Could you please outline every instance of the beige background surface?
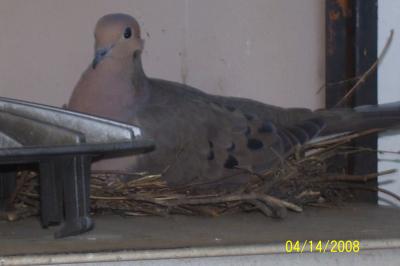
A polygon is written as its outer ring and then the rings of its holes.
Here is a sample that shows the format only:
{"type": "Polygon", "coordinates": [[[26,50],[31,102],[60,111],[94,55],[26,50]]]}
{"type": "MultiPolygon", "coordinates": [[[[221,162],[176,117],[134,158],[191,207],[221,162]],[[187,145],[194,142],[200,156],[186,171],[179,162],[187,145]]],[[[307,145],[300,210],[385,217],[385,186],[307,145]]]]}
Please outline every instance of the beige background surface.
{"type": "Polygon", "coordinates": [[[90,62],[93,52],[93,29],[98,17],[111,12],[124,12],[135,16],[142,26],[143,37],[146,41],[146,49],[144,59],[144,67],[149,76],[183,82],[213,93],[234,95],[258,99],[273,104],[287,106],[304,106],[312,108],[321,107],[323,96],[315,93],[324,80],[324,0],[129,0],[67,0],[0,0],[0,95],[50,104],[59,106],[66,102],[80,74],[90,62]]]}

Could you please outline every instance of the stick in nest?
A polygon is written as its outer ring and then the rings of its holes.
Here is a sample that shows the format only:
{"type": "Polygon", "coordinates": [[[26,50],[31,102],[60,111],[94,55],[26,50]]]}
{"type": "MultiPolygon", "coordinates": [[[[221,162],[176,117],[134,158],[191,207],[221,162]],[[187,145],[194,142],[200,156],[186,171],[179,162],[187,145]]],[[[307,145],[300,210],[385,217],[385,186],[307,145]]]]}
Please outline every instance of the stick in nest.
{"type": "Polygon", "coordinates": [[[348,101],[348,100],[360,86],[360,85],[364,83],[371,73],[375,71],[384,58],[392,42],[394,34],[394,30],[392,29],[385,45],[383,49],[377,59],[365,73],[359,78],[357,82],[345,95],[335,106],[335,107],[339,107],[340,106],[344,103],[348,101]]]}

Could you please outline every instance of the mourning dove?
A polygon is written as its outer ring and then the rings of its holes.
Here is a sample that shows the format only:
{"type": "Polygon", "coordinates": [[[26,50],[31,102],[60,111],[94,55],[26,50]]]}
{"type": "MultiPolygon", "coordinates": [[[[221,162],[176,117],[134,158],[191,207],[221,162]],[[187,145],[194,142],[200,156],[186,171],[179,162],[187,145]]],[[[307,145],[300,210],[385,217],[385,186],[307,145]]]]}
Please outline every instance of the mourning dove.
{"type": "Polygon", "coordinates": [[[134,157],[125,157],[101,161],[94,165],[94,169],[115,169],[125,171],[160,173],[172,185],[200,182],[208,182],[227,177],[241,177],[248,173],[263,173],[288,156],[296,145],[305,143],[319,135],[352,130],[358,130],[374,126],[385,127],[399,120],[399,104],[383,106],[360,107],[354,110],[342,109],[313,112],[302,108],[280,108],[249,99],[211,95],[186,85],[163,80],[148,78],[143,71],[141,58],[144,42],[141,38],[139,23],[132,17],[124,14],[111,14],[100,18],[95,29],[95,53],[93,61],[82,75],[73,92],[68,105],[69,109],[136,125],[142,129],[143,136],[152,138],[157,146],[154,152],[134,157]]]}

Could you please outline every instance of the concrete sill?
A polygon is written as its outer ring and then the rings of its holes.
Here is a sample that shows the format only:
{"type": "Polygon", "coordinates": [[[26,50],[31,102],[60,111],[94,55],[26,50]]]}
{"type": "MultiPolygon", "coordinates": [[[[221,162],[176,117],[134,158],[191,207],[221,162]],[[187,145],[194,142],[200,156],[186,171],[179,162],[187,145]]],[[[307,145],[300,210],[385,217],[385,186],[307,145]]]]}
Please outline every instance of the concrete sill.
{"type": "Polygon", "coordinates": [[[238,265],[251,261],[253,266],[266,261],[272,264],[276,258],[282,264],[293,265],[293,261],[311,264],[322,259],[334,262],[345,260],[353,262],[368,259],[364,264],[376,262],[390,264],[390,262],[400,258],[400,232],[399,228],[400,210],[372,205],[354,205],[345,207],[329,209],[308,208],[301,214],[292,213],[284,220],[270,219],[256,213],[232,215],[214,218],[200,217],[171,216],[166,218],[160,217],[129,217],[125,218],[111,215],[95,217],[96,227],[94,231],[80,236],[54,240],[52,234],[54,229],[46,230],[40,228],[39,223],[35,218],[11,223],[0,221],[0,265],[25,265],[42,264],[85,263],[114,262],[113,266],[134,261],[142,265],[154,265],[156,261],[162,265],[188,263],[188,258],[193,265],[200,265],[204,263],[238,265]],[[360,240],[362,252],[353,254],[342,254],[334,253],[328,254],[306,253],[281,257],[285,252],[285,240],[360,240]],[[365,254],[369,256],[359,256],[365,254]]]}

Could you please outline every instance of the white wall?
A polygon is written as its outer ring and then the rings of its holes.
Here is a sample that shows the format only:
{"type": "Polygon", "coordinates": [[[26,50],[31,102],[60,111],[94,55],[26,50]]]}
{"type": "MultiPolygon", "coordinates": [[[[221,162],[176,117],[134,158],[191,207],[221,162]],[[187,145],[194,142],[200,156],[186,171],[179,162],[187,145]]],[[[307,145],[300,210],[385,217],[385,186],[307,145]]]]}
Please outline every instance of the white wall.
{"type": "Polygon", "coordinates": [[[146,43],[144,61],[145,69],[149,76],[184,82],[214,93],[248,97],[278,105],[317,108],[323,105],[323,95],[316,95],[316,91],[324,81],[324,0],[124,0],[70,0],[66,1],[44,0],[27,1],[23,0],[1,0],[0,5],[0,95],[56,105],[60,106],[66,102],[80,74],[89,63],[93,53],[93,29],[98,17],[111,12],[124,12],[135,16],[140,22],[146,43]]]}
{"type": "MultiPolygon", "coordinates": [[[[400,77],[399,73],[400,55],[400,1],[396,0],[379,0],[378,11],[378,50],[381,51],[386,43],[391,29],[395,30],[394,38],[391,47],[379,69],[378,76],[378,99],[379,103],[391,102],[396,101],[400,101],[400,77]]],[[[382,134],[379,140],[378,146],[380,150],[397,152],[400,151],[400,136],[392,133],[400,134],[400,130],[396,132],[389,132],[389,134],[382,134]]],[[[400,154],[390,154],[387,153],[379,155],[379,163],[378,165],[379,171],[396,168],[400,170],[400,154]]],[[[379,178],[379,183],[385,183],[393,179],[394,183],[386,184],[381,184],[380,187],[394,192],[400,194],[400,172],[379,178]]],[[[380,200],[380,204],[396,204],[400,206],[399,203],[384,194],[379,193],[380,200]]]]}

